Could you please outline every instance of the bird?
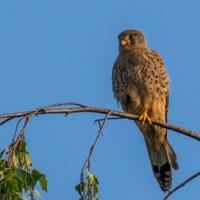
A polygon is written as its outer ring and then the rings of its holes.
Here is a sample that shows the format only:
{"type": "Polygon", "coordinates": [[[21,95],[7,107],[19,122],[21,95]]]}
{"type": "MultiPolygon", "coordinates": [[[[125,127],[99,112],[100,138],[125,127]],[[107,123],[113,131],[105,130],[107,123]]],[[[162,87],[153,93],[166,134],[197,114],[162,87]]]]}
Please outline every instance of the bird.
{"type": "Polygon", "coordinates": [[[112,88],[117,102],[120,103],[123,109],[126,113],[138,115],[139,117],[139,121],[134,121],[143,135],[147,149],[154,176],[159,184],[161,189],[166,192],[170,190],[172,186],[172,168],[178,170],[177,156],[170,143],[167,137],[167,129],[161,127],[153,124],[151,119],[159,120],[167,123],[167,119],[169,100],[169,78],[162,58],[157,52],[148,48],[146,37],[142,31],[134,29],[128,29],[119,34],[118,38],[119,42],[119,54],[113,66],[112,75],[112,88]]]}

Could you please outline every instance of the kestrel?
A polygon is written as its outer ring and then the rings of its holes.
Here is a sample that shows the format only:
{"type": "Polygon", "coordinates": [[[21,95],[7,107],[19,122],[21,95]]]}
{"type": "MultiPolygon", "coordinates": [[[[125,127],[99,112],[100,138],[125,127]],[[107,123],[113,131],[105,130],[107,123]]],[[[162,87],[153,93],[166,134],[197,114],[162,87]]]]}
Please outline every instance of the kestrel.
{"type": "Polygon", "coordinates": [[[166,122],[167,122],[168,103],[169,93],[169,79],[162,59],[158,53],[148,48],[145,35],[140,30],[125,30],[118,36],[119,44],[119,54],[113,66],[112,81],[114,96],[121,105],[125,112],[138,115],[140,121],[135,121],[136,125],[138,126],[144,137],[152,168],[154,175],[163,191],[169,191],[172,185],[172,168],[176,170],[179,168],[176,159],[176,155],[167,138],[167,129],[151,124],[151,118],[166,122]]]}

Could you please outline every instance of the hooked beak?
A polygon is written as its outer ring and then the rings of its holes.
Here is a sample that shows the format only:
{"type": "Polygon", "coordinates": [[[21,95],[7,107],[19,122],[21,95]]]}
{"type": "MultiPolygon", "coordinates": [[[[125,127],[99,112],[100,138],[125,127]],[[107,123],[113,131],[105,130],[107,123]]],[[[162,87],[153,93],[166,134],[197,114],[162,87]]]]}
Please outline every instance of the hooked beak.
{"type": "Polygon", "coordinates": [[[130,44],[130,41],[124,38],[123,37],[120,41],[121,45],[121,47],[125,47],[126,45],[130,44]]]}

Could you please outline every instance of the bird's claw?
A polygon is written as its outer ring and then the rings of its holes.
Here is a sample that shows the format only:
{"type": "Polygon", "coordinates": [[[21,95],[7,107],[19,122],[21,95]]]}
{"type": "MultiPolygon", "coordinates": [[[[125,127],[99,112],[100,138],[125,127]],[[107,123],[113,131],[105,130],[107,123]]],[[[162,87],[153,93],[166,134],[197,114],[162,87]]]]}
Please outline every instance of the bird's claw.
{"type": "Polygon", "coordinates": [[[147,121],[151,126],[152,122],[150,118],[147,113],[147,111],[145,111],[141,116],[140,114],[139,120],[140,120],[142,125],[144,125],[145,121],[147,121]]]}

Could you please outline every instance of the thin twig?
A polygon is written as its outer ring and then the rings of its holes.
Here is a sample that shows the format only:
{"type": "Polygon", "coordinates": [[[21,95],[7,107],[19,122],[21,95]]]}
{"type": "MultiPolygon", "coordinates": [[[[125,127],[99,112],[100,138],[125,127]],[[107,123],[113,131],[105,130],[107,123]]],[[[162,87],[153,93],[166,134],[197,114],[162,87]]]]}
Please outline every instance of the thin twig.
{"type": "MultiPolygon", "coordinates": [[[[110,117],[106,120],[113,120],[124,119],[126,118],[116,117],[110,117]]],[[[104,118],[100,118],[102,119],[96,119],[94,123],[98,122],[98,123],[104,120],[104,118]]]]}
{"type": "Polygon", "coordinates": [[[200,175],[200,172],[195,173],[193,176],[192,176],[176,187],[170,191],[169,192],[164,198],[163,200],[167,200],[169,197],[171,195],[176,191],[192,180],[198,176],[200,175]]]}
{"type": "Polygon", "coordinates": [[[47,109],[50,108],[60,106],[66,105],[70,105],[82,107],[85,107],[85,105],[79,103],[73,102],[63,102],[59,103],[53,104],[43,107],[47,109]]]}
{"type": "Polygon", "coordinates": [[[6,123],[11,120],[15,118],[16,117],[12,117],[8,118],[5,120],[1,122],[0,121],[0,125],[4,125],[2,124],[6,123]]]}
{"type": "Polygon", "coordinates": [[[19,125],[21,122],[25,117],[22,117],[22,119],[21,117],[17,123],[15,130],[14,137],[13,136],[13,141],[16,142],[16,138],[19,126],[19,125]]]}
{"type": "Polygon", "coordinates": [[[40,109],[44,109],[42,108],[38,108],[38,109],[26,116],[21,117],[17,123],[13,139],[13,148],[12,148],[10,153],[7,155],[7,159],[10,160],[9,165],[10,168],[13,164],[12,158],[15,152],[15,150],[19,142],[20,141],[24,139],[25,138],[25,134],[26,128],[29,122],[33,116],[38,115],[36,114],[42,110],[40,109]],[[17,133],[19,128],[20,123],[25,119],[24,125],[23,126],[20,132],[17,137],[17,133]]]}
{"type": "Polygon", "coordinates": [[[89,166],[90,168],[90,160],[93,152],[95,148],[100,137],[105,126],[107,120],[111,112],[108,112],[104,120],[102,126],[101,124],[100,129],[97,136],[95,141],[93,145],[90,150],[90,155],[89,153],[88,161],[89,165],[88,170],[90,170],[89,166]]]}
{"type": "MultiPolygon", "coordinates": [[[[106,122],[108,118],[111,113],[111,111],[109,111],[104,119],[102,126],[101,124],[96,138],[91,148],[90,149],[89,155],[88,156],[83,166],[81,171],[81,175],[80,179],[81,187],[83,187],[84,183],[83,185],[84,181],[84,174],[86,166],[86,164],[89,172],[90,170],[90,160],[96,146],[100,137],[105,126],[106,122]]],[[[81,191],[83,191],[83,188],[81,188],[81,191]]],[[[81,200],[82,198],[82,193],[81,195],[81,200]]]]}

